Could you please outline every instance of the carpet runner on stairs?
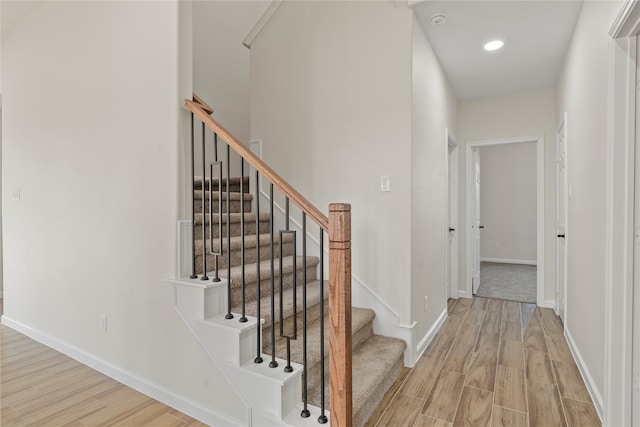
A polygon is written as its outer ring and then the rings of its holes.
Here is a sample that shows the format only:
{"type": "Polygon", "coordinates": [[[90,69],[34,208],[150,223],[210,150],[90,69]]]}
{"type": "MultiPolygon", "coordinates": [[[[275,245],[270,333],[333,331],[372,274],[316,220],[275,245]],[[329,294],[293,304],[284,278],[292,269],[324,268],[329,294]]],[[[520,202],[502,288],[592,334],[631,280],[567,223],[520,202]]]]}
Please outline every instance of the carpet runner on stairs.
{"type": "MultiPolygon", "coordinates": [[[[205,235],[208,240],[210,223],[209,204],[213,211],[212,232],[214,236],[213,250],[219,250],[219,221],[222,220],[222,249],[224,256],[219,258],[220,277],[227,278],[227,221],[229,221],[231,241],[231,265],[230,269],[232,312],[239,314],[242,310],[242,270],[241,200],[244,204],[244,253],[245,257],[244,274],[246,306],[246,316],[256,316],[258,303],[264,320],[262,328],[262,348],[264,363],[269,363],[271,352],[271,328],[275,327],[276,357],[286,359],[286,340],[279,336],[280,308],[279,300],[280,276],[283,282],[283,298],[282,305],[284,328],[290,331],[295,320],[298,328],[298,340],[291,340],[291,361],[302,364],[303,360],[302,348],[304,267],[303,256],[293,257],[293,240],[290,234],[283,234],[282,255],[279,254],[279,230],[274,230],[274,247],[275,319],[271,319],[271,243],[269,213],[252,213],[252,196],[249,192],[249,178],[245,177],[242,185],[244,194],[240,194],[240,178],[230,179],[229,215],[225,214],[227,208],[226,179],[222,183],[222,215],[219,214],[219,183],[214,179],[212,200],[209,201],[209,180],[205,182],[205,235]],[[293,293],[296,289],[296,311],[294,314],[293,293]],[[258,281],[260,285],[260,300],[256,302],[258,281]],[[257,254],[256,246],[260,246],[260,260],[257,254]],[[296,282],[294,286],[294,264],[296,273],[296,282]],[[256,228],[256,215],[259,223],[256,228]]],[[[404,365],[403,355],[406,344],[401,340],[373,334],[373,321],[375,314],[372,310],[353,307],[352,312],[353,356],[353,404],[354,426],[363,426],[400,373],[404,365]]],[[[307,280],[307,375],[309,404],[320,406],[321,397],[320,336],[321,303],[324,302],[325,335],[324,339],[325,361],[325,398],[327,409],[329,400],[328,363],[329,342],[328,337],[328,283],[325,282],[323,296],[318,278],[319,261],[318,257],[306,256],[307,280]]],[[[202,180],[195,180],[195,235],[196,271],[201,274],[203,261],[203,247],[209,253],[209,240],[202,241],[202,180]]],[[[212,270],[215,256],[207,254],[207,270],[212,270]]]]}

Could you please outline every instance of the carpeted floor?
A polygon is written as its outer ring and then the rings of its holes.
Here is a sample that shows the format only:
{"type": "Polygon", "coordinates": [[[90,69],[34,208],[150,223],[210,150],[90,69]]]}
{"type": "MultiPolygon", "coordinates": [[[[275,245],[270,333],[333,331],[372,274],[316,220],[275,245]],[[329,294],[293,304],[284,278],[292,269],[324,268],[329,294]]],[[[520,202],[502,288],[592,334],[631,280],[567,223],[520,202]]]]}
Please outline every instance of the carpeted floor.
{"type": "Polygon", "coordinates": [[[536,303],[537,283],[537,267],[533,265],[481,262],[480,275],[480,286],[476,295],[483,297],[494,298],[513,301],[529,303],[536,303]]]}

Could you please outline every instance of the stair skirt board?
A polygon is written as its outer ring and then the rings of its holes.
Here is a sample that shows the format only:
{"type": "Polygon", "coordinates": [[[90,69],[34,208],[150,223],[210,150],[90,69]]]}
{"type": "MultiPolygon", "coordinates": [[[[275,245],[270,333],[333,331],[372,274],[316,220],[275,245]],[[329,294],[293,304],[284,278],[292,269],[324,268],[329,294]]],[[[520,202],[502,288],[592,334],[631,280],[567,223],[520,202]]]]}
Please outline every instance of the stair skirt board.
{"type": "Polygon", "coordinates": [[[30,338],[84,364],[117,381],[166,405],[176,409],[208,425],[236,427],[246,426],[251,418],[251,410],[247,407],[247,418],[243,420],[237,419],[208,407],[201,405],[185,396],[177,394],[161,385],[120,367],[114,365],[76,347],[63,342],[47,334],[32,328],[29,326],[3,315],[2,324],[21,333],[30,338]]]}

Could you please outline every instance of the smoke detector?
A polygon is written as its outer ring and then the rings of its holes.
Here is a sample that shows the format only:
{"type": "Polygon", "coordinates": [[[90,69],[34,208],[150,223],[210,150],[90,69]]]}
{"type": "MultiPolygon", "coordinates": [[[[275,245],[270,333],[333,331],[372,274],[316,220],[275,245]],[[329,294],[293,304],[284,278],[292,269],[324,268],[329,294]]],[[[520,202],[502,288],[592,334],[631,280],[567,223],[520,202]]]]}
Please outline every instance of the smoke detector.
{"type": "Polygon", "coordinates": [[[439,26],[445,24],[447,16],[444,14],[436,14],[432,16],[431,16],[429,20],[431,24],[439,26]]]}

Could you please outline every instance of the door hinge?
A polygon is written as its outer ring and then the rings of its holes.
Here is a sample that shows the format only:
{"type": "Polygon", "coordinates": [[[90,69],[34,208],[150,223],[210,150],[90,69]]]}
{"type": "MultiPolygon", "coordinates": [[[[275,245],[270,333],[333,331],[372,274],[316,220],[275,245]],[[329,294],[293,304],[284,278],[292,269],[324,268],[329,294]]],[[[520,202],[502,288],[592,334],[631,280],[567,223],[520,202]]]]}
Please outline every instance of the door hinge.
{"type": "Polygon", "coordinates": [[[634,242],[636,245],[640,245],[640,227],[636,227],[634,231],[634,242]]]}
{"type": "Polygon", "coordinates": [[[633,390],[636,391],[640,392],[640,373],[636,372],[633,376],[633,390]]]}

